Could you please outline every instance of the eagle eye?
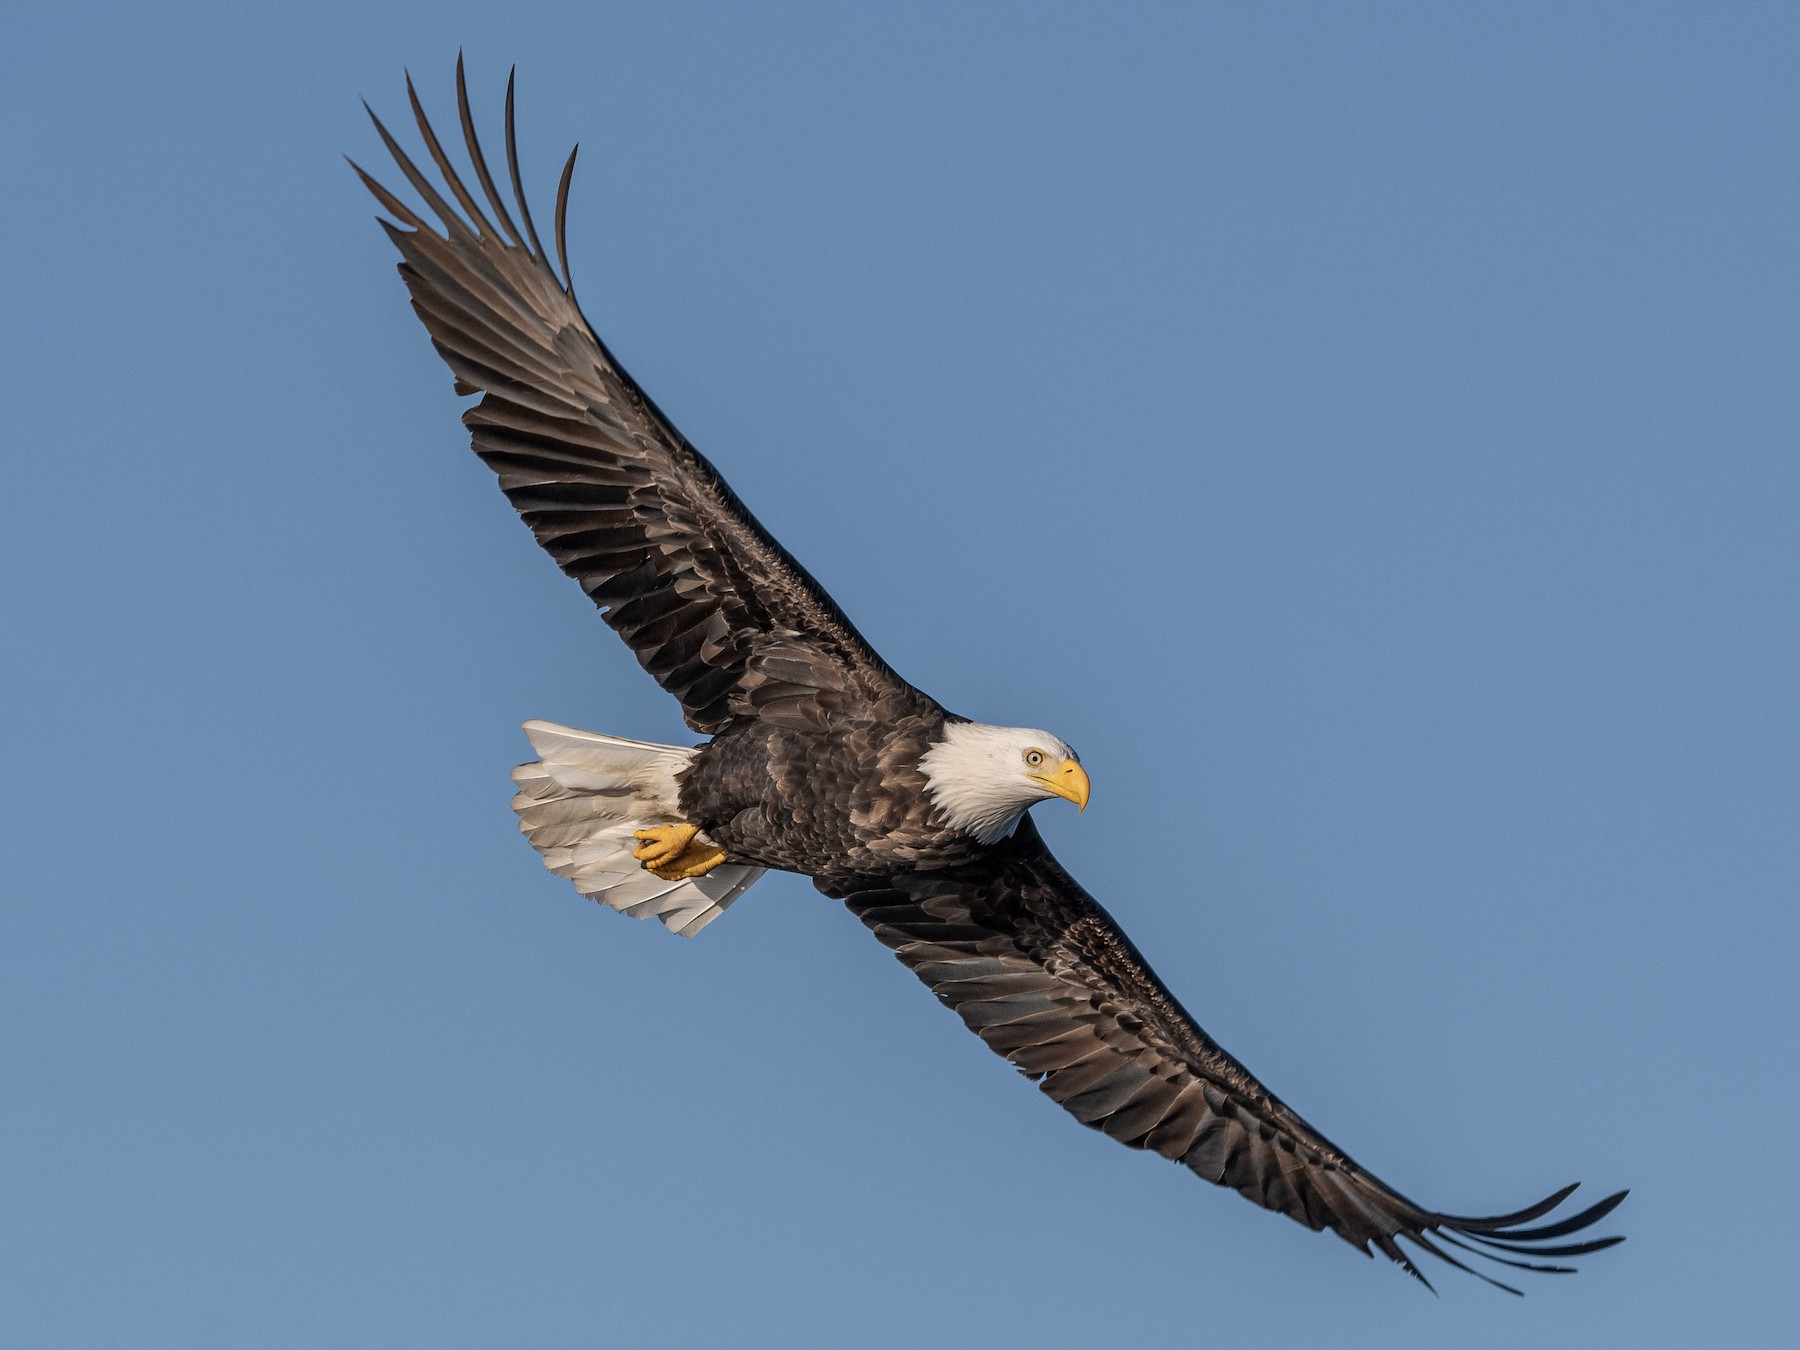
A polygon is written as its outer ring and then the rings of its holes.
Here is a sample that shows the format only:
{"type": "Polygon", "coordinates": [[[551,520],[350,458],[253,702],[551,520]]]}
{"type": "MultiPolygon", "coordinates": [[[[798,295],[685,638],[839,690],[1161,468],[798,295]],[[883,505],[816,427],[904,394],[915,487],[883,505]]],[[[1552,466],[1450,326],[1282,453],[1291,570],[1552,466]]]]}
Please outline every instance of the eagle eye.
{"type": "Polygon", "coordinates": [[[1029,767],[1036,768],[1044,764],[1046,757],[1043,751],[1033,748],[1024,752],[1024,760],[1029,767]]]}

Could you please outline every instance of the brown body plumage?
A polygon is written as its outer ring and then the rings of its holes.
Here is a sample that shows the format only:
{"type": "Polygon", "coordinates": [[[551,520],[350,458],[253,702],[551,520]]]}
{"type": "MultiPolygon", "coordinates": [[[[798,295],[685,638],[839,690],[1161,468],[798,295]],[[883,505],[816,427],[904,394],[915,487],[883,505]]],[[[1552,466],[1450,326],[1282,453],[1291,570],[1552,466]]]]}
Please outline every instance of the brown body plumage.
{"type": "Polygon", "coordinates": [[[703,747],[681,785],[682,810],[736,861],[796,872],[835,882],[911,868],[934,870],[971,863],[986,850],[974,838],[949,826],[930,798],[920,761],[940,738],[948,716],[934,704],[896,699],[863,717],[841,718],[828,727],[786,726],[762,721],[724,732],[703,747]]]}

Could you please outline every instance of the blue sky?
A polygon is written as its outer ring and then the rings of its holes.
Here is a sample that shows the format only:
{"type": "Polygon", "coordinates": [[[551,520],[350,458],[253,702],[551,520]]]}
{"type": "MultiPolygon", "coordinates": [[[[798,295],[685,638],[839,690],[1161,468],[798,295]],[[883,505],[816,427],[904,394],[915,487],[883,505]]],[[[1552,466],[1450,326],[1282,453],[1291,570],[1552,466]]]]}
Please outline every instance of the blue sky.
{"type": "Polygon", "coordinates": [[[0,1309],[11,1345],[56,1347],[1375,1345],[1784,1345],[1792,1330],[1787,1218],[1796,1208],[1797,698],[1800,14],[1788,5],[1045,5],[321,4],[305,7],[82,5],[9,14],[0,102],[3,351],[10,395],[0,557],[4,938],[0,945],[0,1309]],[[516,61],[525,170],[546,215],[562,153],[581,140],[570,245],[583,304],[619,355],[904,674],[968,716],[1051,727],[1080,749],[1096,783],[1088,813],[1040,809],[1045,834],[1207,1027],[1305,1115],[1404,1192],[1452,1211],[1504,1210],[1572,1179],[1635,1191],[1613,1225],[1632,1241],[1515,1301],[1447,1273],[1434,1300],[1395,1271],[1077,1127],[981,1046],[841,910],[796,878],[771,878],[692,943],[588,906],[535,861],[505,805],[534,715],[654,740],[686,740],[675,711],[532,543],[467,448],[447,376],[408,309],[371,204],[340,159],[381,160],[358,98],[404,122],[403,65],[446,117],[459,45],[487,128],[516,61]]]}

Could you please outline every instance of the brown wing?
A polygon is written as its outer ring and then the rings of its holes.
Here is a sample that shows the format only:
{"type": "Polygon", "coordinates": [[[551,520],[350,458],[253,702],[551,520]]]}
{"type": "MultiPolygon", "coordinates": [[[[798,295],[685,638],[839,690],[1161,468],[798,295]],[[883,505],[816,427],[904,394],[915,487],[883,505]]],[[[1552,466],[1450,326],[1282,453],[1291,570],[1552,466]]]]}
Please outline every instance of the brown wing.
{"type": "Polygon", "coordinates": [[[509,79],[505,127],[508,170],[520,224],[515,226],[476,141],[460,56],[456,85],[463,139],[492,221],[454,169],[427,120],[408,77],[408,92],[421,135],[456,206],[446,200],[375,118],[378,133],[442,230],[442,234],[353,163],[368,188],[401,225],[381,222],[404,257],[399,267],[418,314],[456,378],[457,392],[485,394],[464,416],[476,452],[499,476],[502,488],[558,566],[580,583],[653,677],[681,702],[689,726],[715,734],[739,719],[762,717],[820,723],[849,708],[935,706],[882,662],[820,586],[759,524],[709,463],[647,398],[588,326],[569,286],[564,222],[574,154],[562,172],[554,229],[562,278],[552,270],[525,203],[513,132],[513,89],[509,79]]]}
{"type": "Polygon", "coordinates": [[[1555,1240],[1597,1223],[1625,1197],[1622,1191],[1564,1220],[1526,1228],[1562,1203],[1574,1185],[1516,1213],[1481,1219],[1425,1210],[1363,1169],[1270,1092],[1205,1033],[1175,1000],[1110,916],[1056,863],[1028,818],[986,861],[966,869],[851,881],[833,888],[859,918],[996,1052],[1005,1056],[1078,1120],[1135,1148],[1155,1151],[1315,1230],[1330,1229],[1368,1254],[1372,1245],[1426,1282],[1397,1241],[1403,1239],[1463,1270],[1471,1269],[1432,1239],[1520,1269],[1568,1272],[1541,1259],[1583,1255],[1623,1241],[1618,1236],[1559,1244],[1555,1240]]]}

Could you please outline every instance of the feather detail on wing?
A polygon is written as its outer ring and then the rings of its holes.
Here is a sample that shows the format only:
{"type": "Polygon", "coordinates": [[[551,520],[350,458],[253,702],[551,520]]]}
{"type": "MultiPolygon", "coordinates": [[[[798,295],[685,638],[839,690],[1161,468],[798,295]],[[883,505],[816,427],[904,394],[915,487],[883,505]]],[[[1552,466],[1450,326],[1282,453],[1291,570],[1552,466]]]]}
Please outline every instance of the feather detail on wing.
{"type": "Polygon", "coordinates": [[[1456,1216],[1424,1209],[1363,1169],[1270,1092],[1194,1023],[1110,917],[1055,861],[1028,818],[981,863],[952,871],[839,881],[829,887],[966,1025],[1081,1122],[1135,1148],[1152,1150],[1315,1230],[1330,1229],[1363,1251],[1379,1250],[1429,1286],[1399,1240],[1511,1292],[1520,1291],[1468,1266],[1446,1247],[1521,1269],[1565,1273],[1571,1268],[1545,1259],[1585,1255],[1623,1241],[1618,1237],[1556,1243],[1604,1218],[1624,1197],[1623,1191],[1558,1222],[1529,1228],[1575,1191],[1572,1185],[1517,1213],[1487,1217],[1456,1216]]]}
{"type": "Polygon", "coordinates": [[[935,706],[894,673],[866,643],[828,595],[752,516],[715,470],[647,398],[588,326],[570,288],[565,224],[574,153],[563,170],[556,203],[555,238],[561,274],[553,271],[526,205],[514,135],[512,82],[506,97],[505,148],[517,224],[500,193],[477,140],[459,56],[456,85],[462,135],[482,201],[455,170],[407,81],[417,127],[452,204],[375,118],[377,132],[435,224],[353,164],[365,184],[398,223],[381,222],[403,257],[399,270],[433,342],[454,373],[458,393],[485,395],[463,415],[477,454],[498,474],[503,490],[559,566],[580,584],[658,682],[680,701],[690,728],[716,734],[742,718],[797,719],[817,726],[847,708],[935,706]]]}

